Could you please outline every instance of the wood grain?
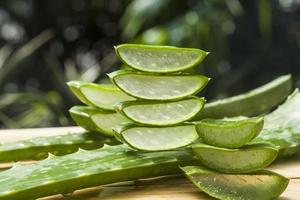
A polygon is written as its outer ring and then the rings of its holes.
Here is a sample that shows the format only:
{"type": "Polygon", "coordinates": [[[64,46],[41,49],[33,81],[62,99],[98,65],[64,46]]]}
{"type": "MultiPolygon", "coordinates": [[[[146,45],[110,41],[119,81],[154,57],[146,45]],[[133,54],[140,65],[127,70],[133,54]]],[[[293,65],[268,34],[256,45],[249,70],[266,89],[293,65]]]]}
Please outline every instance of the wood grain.
{"type": "MultiPolygon", "coordinates": [[[[95,187],[77,191],[74,194],[65,196],[59,195],[39,199],[42,200],[87,200],[161,200],[210,200],[212,199],[200,191],[196,188],[184,178],[181,176],[163,177],[151,179],[132,181],[103,186],[95,187]]],[[[290,178],[290,182],[288,188],[278,200],[296,200],[300,199],[300,154],[291,158],[275,162],[269,169],[282,174],[290,178]]],[[[51,128],[33,129],[11,130],[0,130],[0,142],[8,142],[27,139],[42,136],[49,136],[72,133],[79,133],[83,131],[80,127],[65,127],[61,128],[51,128]]],[[[0,164],[0,168],[5,168],[11,166],[11,163],[0,164]]],[[[31,163],[29,162],[25,162],[24,164],[31,163]]]]}

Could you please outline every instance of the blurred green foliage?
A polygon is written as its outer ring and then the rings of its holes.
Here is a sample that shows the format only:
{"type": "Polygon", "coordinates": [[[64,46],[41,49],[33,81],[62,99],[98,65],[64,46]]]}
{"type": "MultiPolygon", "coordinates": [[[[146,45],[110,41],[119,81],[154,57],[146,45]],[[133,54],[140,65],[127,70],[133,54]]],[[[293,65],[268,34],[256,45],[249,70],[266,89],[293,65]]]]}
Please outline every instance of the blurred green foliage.
{"type": "MultiPolygon", "coordinates": [[[[189,0],[185,1],[175,0],[69,0],[65,1],[51,0],[40,1],[36,0],[5,0],[0,3],[0,127],[13,128],[72,125],[67,109],[78,102],[69,91],[65,83],[70,80],[81,80],[93,82],[103,82],[107,81],[105,74],[118,68],[120,64],[114,53],[113,46],[122,43],[139,43],[169,45],[200,48],[212,52],[206,60],[197,70],[213,78],[211,82],[203,94],[210,99],[219,98],[238,93],[250,89],[267,82],[281,74],[292,73],[295,80],[299,80],[300,72],[300,2],[296,0],[258,0],[254,1],[232,0],[189,0]]],[[[299,87],[300,82],[295,82],[299,87]]]]}

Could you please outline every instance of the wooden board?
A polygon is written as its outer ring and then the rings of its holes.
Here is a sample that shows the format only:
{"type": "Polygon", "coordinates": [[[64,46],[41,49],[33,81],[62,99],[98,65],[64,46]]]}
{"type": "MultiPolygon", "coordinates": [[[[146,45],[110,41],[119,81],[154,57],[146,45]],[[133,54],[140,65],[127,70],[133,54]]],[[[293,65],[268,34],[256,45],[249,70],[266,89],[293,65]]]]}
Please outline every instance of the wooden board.
{"type": "MultiPolygon", "coordinates": [[[[167,177],[162,177],[151,179],[132,181],[109,185],[90,188],[78,191],[73,194],[71,199],[69,194],[64,196],[60,195],[39,199],[42,200],[65,200],[69,199],[84,200],[156,200],[210,200],[212,199],[197,189],[182,176],[167,177]]],[[[275,162],[269,169],[282,174],[290,178],[290,183],[287,189],[279,199],[282,200],[296,200],[300,199],[300,154],[291,158],[275,162]]],[[[78,133],[82,131],[82,129],[78,127],[65,127],[61,128],[26,129],[18,130],[0,130],[0,141],[4,142],[21,140],[41,136],[50,136],[71,133],[78,133]]],[[[0,167],[6,167],[10,166],[10,163],[0,165],[0,167]]]]}

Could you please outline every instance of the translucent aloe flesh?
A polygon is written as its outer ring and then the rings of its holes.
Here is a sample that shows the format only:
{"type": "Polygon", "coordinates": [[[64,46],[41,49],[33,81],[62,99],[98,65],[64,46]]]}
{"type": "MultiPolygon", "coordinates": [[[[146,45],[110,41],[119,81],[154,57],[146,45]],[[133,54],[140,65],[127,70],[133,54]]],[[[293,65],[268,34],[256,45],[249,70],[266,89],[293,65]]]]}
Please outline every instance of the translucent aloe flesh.
{"type": "Polygon", "coordinates": [[[241,116],[239,115],[248,116],[256,116],[264,113],[269,111],[278,105],[285,100],[288,95],[292,92],[292,84],[291,75],[285,75],[279,77],[272,81],[262,86],[248,92],[239,95],[209,103],[205,107],[201,113],[195,117],[195,120],[206,118],[219,118],[241,116]]]}
{"type": "Polygon", "coordinates": [[[76,96],[77,98],[87,105],[97,107],[103,109],[110,110],[114,110],[114,106],[119,103],[123,101],[135,100],[134,99],[134,98],[126,94],[113,85],[105,84],[107,85],[101,84],[89,83],[77,81],[69,81],[68,84],[72,91],[76,96]]]}
{"type": "Polygon", "coordinates": [[[196,94],[202,90],[205,87],[209,80],[207,77],[200,75],[187,74],[173,75],[159,75],[134,72],[130,71],[125,71],[121,70],[110,74],[109,75],[114,84],[118,86],[121,90],[130,95],[137,98],[149,100],[176,100],[183,99],[184,97],[196,94]]]}
{"type": "Polygon", "coordinates": [[[157,151],[170,150],[186,146],[190,144],[196,140],[198,136],[195,125],[182,125],[167,127],[140,127],[133,125],[126,125],[122,127],[114,128],[119,139],[120,139],[131,147],[138,150],[147,151],[157,151]]]}
{"type": "Polygon", "coordinates": [[[179,48],[167,46],[140,45],[132,44],[123,44],[115,47],[116,52],[122,61],[131,67],[137,70],[148,72],[157,72],[161,73],[176,72],[186,70],[195,66],[201,62],[209,53],[199,49],[185,48],[179,48]]]}
{"type": "Polygon", "coordinates": [[[56,155],[63,155],[75,152],[80,148],[87,149],[95,149],[103,146],[104,143],[114,142],[114,140],[110,138],[103,137],[97,136],[93,133],[77,133],[47,137],[38,137],[26,140],[16,142],[2,143],[0,146],[0,162],[4,162],[26,160],[36,160],[43,159],[47,157],[49,152],[56,155]]]}
{"type": "Polygon", "coordinates": [[[264,168],[271,164],[277,157],[278,151],[276,147],[272,145],[261,143],[263,144],[251,144],[244,146],[239,149],[234,149],[222,148],[208,145],[204,144],[196,144],[192,146],[194,152],[203,165],[215,170],[226,173],[244,173],[253,171],[264,168]]]}
{"type": "Polygon", "coordinates": [[[190,97],[179,101],[171,102],[166,102],[144,101],[129,101],[121,103],[115,108],[120,112],[134,122],[140,124],[158,126],[166,126],[178,124],[188,120],[192,118],[201,111],[206,101],[202,98],[194,97],[190,97]]]}
{"type": "Polygon", "coordinates": [[[126,122],[130,122],[128,119],[120,114],[113,111],[108,111],[96,109],[91,107],[83,106],[73,106],[69,111],[74,121],[80,126],[86,129],[87,130],[98,132],[105,135],[109,136],[113,136],[114,134],[112,130],[112,127],[126,122]]]}
{"type": "Polygon", "coordinates": [[[214,171],[198,166],[187,166],[181,168],[184,173],[189,180],[197,187],[202,191],[215,198],[225,200],[271,200],[275,199],[282,194],[288,185],[289,179],[285,178],[285,177],[273,172],[265,170],[261,170],[253,172],[250,174],[224,174],[214,171]]]}
{"type": "Polygon", "coordinates": [[[264,121],[262,117],[256,117],[258,118],[236,119],[205,119],[200,121],[196,123],[198,132],[200,136],[204,143],[219,147],[232,148],[237,148],[241,147],[250,141],[258,135],[262,129],[264,121]]]}
{"type": "Polygon", "coordinates": [[[265,116],[265,123],[264,127],[262,131],[258,136],[258,137],[254,139],[254,142],[267,141],[277,146],[280,150],[280,156],[287,156],[295,154],[300,148],[300,94],[297,88],[288,98],[285,103],[280,106],[273,112],[265,116]]]}
{"type": "Polygon", "coordinates": [[[178,165],[184,165],[187,163],[193,163],[194,159],[190,151],[175,151],[151,153],[143,153],[130,151],[125,145],[118,145],[116,146],[105,146],[104,148],[90,151],[85,151],[81,150],[76,153],[60,157],[52,156],[36,164],[32,164],[23,166],[18,165],[10,169],[0,173],[0,200],[15,200],[34,199],[60,193],[68,193],[77,189],[90,187],[105,184],[141,178],[152,177],[171,174],[175,174],[179,173],[178,165]]]}

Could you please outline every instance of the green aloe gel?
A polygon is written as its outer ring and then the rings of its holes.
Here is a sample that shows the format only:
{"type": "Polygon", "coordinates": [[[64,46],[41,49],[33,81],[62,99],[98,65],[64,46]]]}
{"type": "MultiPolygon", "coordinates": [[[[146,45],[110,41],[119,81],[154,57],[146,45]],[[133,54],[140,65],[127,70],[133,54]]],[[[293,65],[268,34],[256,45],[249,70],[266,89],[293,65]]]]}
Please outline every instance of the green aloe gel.
{"type": "Polygon", "coordinates": [[[198,139],[198,134],[195,125],[181,125],[165,127],[141,127],[130,124],[118,127],[114,129],[119,139],[127,144],[132,148],[137,150],[148,151],[161,151],[166,150],[175,149],[186,146],[198,139]]]}
{"type": "Polygon", "coordinates": [[[69,111],[74,121],[80,126],[88,130],[100,133],[100,134],[108,136],[113,136],[114,134],[112,128],[113,127],[120,124],[130,122],[130,120],[129,120],[118,113],[111,111],[101,110],[90,107],[84,106],[74,106],[69,111]]]}
{"type": "Polygon", "coordinates": [[[219,199],[234,200],[238,199],[249,200],[270,200],[275,199],[285,190],[289,183],[289,179],[271,171],[263,170],[256,171],[249,174],[225,174],[221,173],[198,166],[187,166],[181,168],[184,173],[189,180],[197,187],[202,191],[215,198],[219,199]]]}
{"type": "Polygon", "coordinates": [[[180,101],[168,102],[144,101],[126,101],[121,103],[116,106],[116,110],[137,124],[155,126],[169,126],[179,124],[185,121],[190,120],[202,110],[204,106],[205,102],[204,98],[192,97],[188,97],[180,101]]]}
{"type": "Polygon", "coordinates": [[[252,140],[259,134],[263,127],[264,120],[261,116],[256,118],[244,118],[238,119],[240,118],[226,119],[206,119],[199,121],[201,122],[196,122],[197,129],[201,138],[204,143],[215,146],[219,147],[230,148],[237,148],[241,147],[252,140]]]}
{"type": "Polygon", "coordinates": [[[69,87],[79,100],[83,102],[84,104],[102,109],[115,111],[114,110],[114,106],[119,103],[123,101],[135,100],[134,99],[134,98],[127,95],[113,85],[89,83],[77,81],[71,81],[67,83],[69,87]]]}
{"type": "Polygon", "coordinates": [[[120,70],[109,74],[109,76],[113,83],[123,91],[129,95],[139,99],[150,100],[157,100],[161,101],[172,100],[177,100],[182,99],[188,96],[193,95],[198,93],[205,87],[209,80],[210,79],[202,75],[194,74],[181,74],[159,75],[151,73],[143,73],[125,70],[120,70]]]}
{"type": "Polygon", "coordinates": [[[139,45],[127,44],[115,46],[115,49],[117,54],[123,62],[134,69],[147,72],[154,72],[163,73],[178,72],[186,70],[196,66],[208,55],[208,52],[203,51],[199,49],[185,48],[179,48],[168,46],[139,45]]]}

